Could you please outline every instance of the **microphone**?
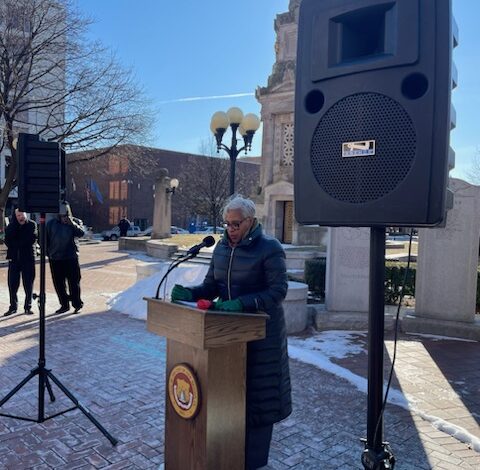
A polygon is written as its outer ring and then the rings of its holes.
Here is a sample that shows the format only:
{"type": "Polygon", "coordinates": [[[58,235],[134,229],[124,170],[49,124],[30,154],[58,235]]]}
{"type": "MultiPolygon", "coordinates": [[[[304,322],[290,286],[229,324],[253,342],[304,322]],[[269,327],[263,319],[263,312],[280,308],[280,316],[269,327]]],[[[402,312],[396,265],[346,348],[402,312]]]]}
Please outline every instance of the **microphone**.
{"type": "Polygon", "coordinates": [[[215,240],[213,236],[208,236],[203,239],[202,243],[195,245],[188,250],[187,254],[190,255],[197,255],[202,248],[205,247],[210,247],[214,245],[215,244],[215,240]]]}

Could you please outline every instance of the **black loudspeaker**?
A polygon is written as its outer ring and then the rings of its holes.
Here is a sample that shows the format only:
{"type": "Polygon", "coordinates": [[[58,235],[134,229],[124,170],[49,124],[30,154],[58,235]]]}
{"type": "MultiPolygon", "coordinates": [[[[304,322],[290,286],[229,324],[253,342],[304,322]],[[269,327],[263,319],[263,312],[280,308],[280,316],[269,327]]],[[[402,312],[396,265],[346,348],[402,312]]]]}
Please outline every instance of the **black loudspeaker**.
{"type": "Polygon", "coordinates": [[[18,204],[20,209],[27,212],[58,213],[61,199],[61,184],[65,182],[65,153],[59,143],[41,141],[37,135],[19,133],[17,148],[18,162],[18,204]]]}
{"type": "Polygon", "coordinates": [[[449,159],[449,133],[452,126],[450,114],[452,81],[453,20],[450,0],[303,0],[300,6],[298,34],[295,111],[295,214],[299,223],[316,223],[329,226],[431,226],[443,221],[446,209],[448,173],[453,164],[449,159]]]}

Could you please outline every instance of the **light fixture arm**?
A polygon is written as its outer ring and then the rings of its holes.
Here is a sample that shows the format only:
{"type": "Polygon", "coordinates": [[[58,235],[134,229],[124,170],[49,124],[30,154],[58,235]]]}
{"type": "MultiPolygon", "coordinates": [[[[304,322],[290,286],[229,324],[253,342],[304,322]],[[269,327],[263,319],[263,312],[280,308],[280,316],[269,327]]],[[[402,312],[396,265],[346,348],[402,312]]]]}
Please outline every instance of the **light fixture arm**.
{"type": "Polygon", "coordinates": [[[170,194],[175,194],[175,190],[176,190],[179,184],[179,182],[177,178],[172,178],[169,183],[170,183],[169,187],[166,187],[165,190],[167,195],[170,194]]]}

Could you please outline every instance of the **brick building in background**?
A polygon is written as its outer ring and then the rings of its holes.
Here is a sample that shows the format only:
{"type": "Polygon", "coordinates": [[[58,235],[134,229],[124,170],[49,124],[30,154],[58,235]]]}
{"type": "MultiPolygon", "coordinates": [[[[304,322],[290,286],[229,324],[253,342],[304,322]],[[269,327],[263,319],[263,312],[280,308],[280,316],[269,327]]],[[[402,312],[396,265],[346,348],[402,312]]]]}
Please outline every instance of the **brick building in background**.
{"type": "MultiPolygon", "coordinates": [[[[67,158],[67,199],[70,203],[75,216],[81,219],[96,232],[112,227],[123,217],[127,217],[130,221],[144,229],[153,223],[155,180],[161,168],[167,168],[170,178],[176,178],[180,180],[179,190],[184,191],[183,198],[190,188],[182,186],[182,175],[193,167],[198,166],[199,159],[212,159],[221,162],[220,158],[133,145],[122,145],[103,155],[101,151],[88,151],[69,154],[67,158]]],[[[259,186],[260,158],[256,156],[237,160],[236,173],[239,178],[249,182],[247,196],[259,186]]],[[[201,221],[207,221],[209,214],[194,214],[186,212],[182,206],[181,198],[177,198],[175,194],[172,199],[172,224],[182,227],[187,227],[193,217],[201,221]]]]}

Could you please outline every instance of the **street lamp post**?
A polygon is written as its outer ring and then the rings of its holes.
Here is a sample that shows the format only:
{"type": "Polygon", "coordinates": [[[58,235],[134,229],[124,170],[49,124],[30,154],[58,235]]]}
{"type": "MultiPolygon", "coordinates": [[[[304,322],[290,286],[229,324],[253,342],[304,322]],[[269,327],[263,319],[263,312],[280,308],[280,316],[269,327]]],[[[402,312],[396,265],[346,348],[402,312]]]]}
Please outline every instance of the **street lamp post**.
{"type": "Polygon", "coordinates": [[[230,161],[230,193],[232,196],[235,192],[235,173],[237,157],[242,150],[246,153],[251,150],[251,144],[255,133],[258,129],[260,125],[260,120],[255,114],[249,113],[244,116],[242,111],[236,107],[232,107],[226,112],[219,111],[213,114],[211,121],[210,128],[216,139],[217,147],[217,153],[222,149],[228,154],[230,161]],[[230,126],[232,134],[231,142],[231,146],[229,147],[222,143],[223,136],[229,126],[230,126]],[[244,145],[240,148],[237,148],[237,130],[243,138],[244,145]]]}

